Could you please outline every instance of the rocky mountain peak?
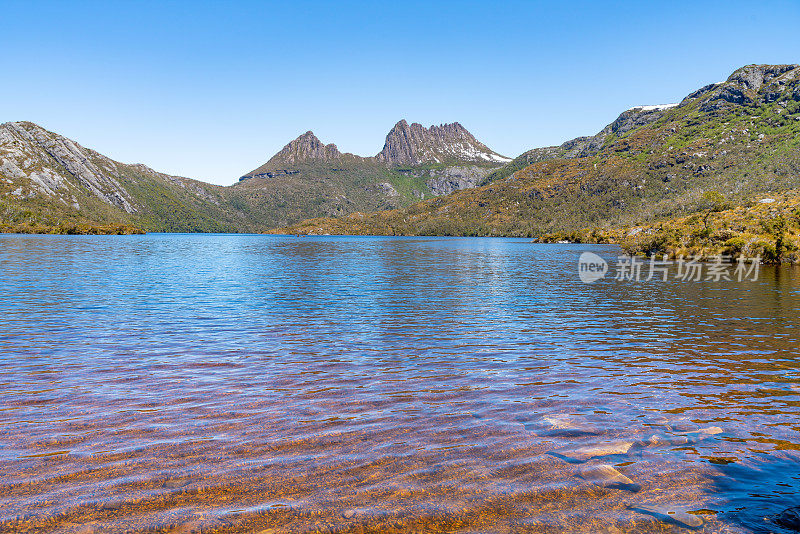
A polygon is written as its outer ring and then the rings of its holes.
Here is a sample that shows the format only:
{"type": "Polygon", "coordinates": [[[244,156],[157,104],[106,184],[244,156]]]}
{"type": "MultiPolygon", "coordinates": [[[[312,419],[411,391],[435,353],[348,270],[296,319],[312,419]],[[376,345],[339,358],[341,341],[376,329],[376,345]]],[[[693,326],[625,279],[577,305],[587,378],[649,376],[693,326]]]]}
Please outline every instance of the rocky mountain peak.
{"type": "Polygon", "coordinates": [[[442,163],[452,161],[464,161],[490,163],[504,163],[511,160],[498,154],[479,141],[458,122],[431,126],[427,128],[418,123],[409,123],[404,119],[397,122],[387,135],[383,150],[375,157],[380,161],[394,165],[415,165],[427,163],[442,163]]]}
{"type": "Polygon", "coordinates": [[[795,99],[800,99],[800,65],[792,64],[780,65],[749,65],[739,68],[730,75],[725,82],[708,85],[690,94],[681,102],[680,107],[695,102],[700,101],[700,110],[704,112],[717,112],[727,107],[745,104],[750,105],[758,101],[772,102],[779,99],[784,94],[796,94],[795,99]]]}
{"type": "Polygon", "coordinates": [[[342,155],[335,144],[323,144],[315,135],[312,131],[307,131],[289,143],[269,160],[268,164],[292,164],[304,161],[313,160],[321,160],[326,161],[340,158],[342,155]]]}
{"type": "Polygon", "coordinates": [[[731,74],[727,80],[728,83],[734,83],[752,91],[758,92],[762,86],[770,83],[784,74],[800,67],[800,65],[794,64],[772,65],[757,65],[753,64],[738,69],[731,74]]]}

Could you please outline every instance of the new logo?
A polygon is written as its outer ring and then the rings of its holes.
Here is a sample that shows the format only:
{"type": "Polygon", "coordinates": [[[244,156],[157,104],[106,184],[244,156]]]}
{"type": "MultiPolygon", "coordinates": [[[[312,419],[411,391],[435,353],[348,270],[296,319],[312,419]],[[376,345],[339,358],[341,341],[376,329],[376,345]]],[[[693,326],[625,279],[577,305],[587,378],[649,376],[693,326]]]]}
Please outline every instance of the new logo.
{"type": "Polygon", "coordinates": [[[609,267],[606,261],[598,255],[591,252],[583,252],[580,257],[578,263],[578,268],[580,280],[584,283],[592,283],[604,277],[608,271],[609,267]]]}

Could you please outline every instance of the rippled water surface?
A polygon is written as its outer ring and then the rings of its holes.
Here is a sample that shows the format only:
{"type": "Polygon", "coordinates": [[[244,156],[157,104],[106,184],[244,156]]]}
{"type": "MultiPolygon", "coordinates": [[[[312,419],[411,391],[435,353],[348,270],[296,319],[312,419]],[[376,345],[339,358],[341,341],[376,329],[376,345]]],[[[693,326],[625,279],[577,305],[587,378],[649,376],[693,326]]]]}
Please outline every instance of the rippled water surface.
{"type": "Polygon", "coordinates": [[[764,268],[758,282],[619,282],[609,278],[587,286],[577,279],[577,258],[584,249],[616,259],[616,248],[533,244],[525,240],[488,239],[293,237],[222,235],[151,235],[143,236],[0,236],[0,532],[684,532],[786,532],[774,516],[800,501],[800,273],[790,268],[764,268]]]}

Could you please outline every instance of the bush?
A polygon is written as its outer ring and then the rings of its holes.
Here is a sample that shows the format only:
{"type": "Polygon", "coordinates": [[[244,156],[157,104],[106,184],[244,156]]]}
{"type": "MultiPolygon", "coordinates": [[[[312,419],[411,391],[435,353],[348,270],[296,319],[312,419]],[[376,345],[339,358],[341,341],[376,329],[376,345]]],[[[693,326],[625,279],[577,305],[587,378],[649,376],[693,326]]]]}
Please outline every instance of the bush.
{"type": "Polygon", "coordinates": [[[733,256],[731,257],[736,257],[740,256],[746,244],[745,238],[740,237],[735,237],[727,240],[724,244],[723,254],[733,256]]]}

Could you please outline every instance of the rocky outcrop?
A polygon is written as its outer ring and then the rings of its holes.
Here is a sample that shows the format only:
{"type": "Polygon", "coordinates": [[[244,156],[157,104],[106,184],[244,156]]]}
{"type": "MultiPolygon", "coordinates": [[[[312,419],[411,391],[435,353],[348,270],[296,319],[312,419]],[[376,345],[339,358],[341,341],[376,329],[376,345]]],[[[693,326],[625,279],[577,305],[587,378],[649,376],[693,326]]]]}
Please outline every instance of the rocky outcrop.
{"type": "Polygon", "coordinates": [[[253,178],[258,178],[269,179],[281,176],[285,176],[292,175],[301,173],[297,170],[277,169],[272,171],[258,172],[250,175],[246,175],[239,178],[239,182],[241,182],[253,178]]]}
{"type": "Polygon", "coordinates": [[[784,65],[749,65],[741,68],[732,73],[725,82],[709,85],[689,95],[681,103],[681,107],[702,98],[701,111],[708,113],[713,113],[733,105],[753,104],[757,101],[772,102],[778,100],[785,90],[796,85],[796,81],[800,72],[800,65],[788,64],[784,65]]]}
{"type": "Polygon", "coordinates": [[[286,163],[293,164],[300,162],[311,160],[316,160],[329,161],[339,159],[342,155],[335,144],[324,144],[316,137],[312,131],[308,131],[289,143],[268,161],[270,165],[286,163]]]}
{"type": "Polygon", "coordinates": [[[388,197],[397,197],[400,195],[397,191],[390,183],[386,182],[381,182],[376,185],[377,189],[378,189],[388,197]]]}
{"type": "Polygon", "coordinates": [[[70,139],[50,132],[30,122],[14,122],[0,125],[0,172],[9,179],[20,184],[21,191],[29,191],[25,197],[41,196],[58,199],[65,204],[70,204],[77,208],[77,203],[70,186],[75,185],[88,191],[98,198],[129,213],[136,212],[133,200],[119,181],[120,175],[116,162],[94,151],[85,148],[70,139]]]}
{"type": "Polygon", "coordinates": [[[416,165],[434,163],[463,162],[473,162],[502,164],[512,160],[498,154],[479,141],[458,122],[425,128],[419,123],[408,124],[405,120],[400,120],[388,133],[383,149],[376,157],[379,161],[392,165],[416,165]]]}
{"type": "Polygon", "coordinates": [[[442,169],[430,169],[428,174],[432,177],[425,182],[432,193],[437,196],[449,194],[459,190],[475,187],[492,171],[484,167],[470,166],[455,166],[442,169]]]}
{"type": "Polygon", "coordinates": [[[800,65],[792,64],[786,64],[782,65],[749,65],[741,68],[732,73],[725,83],[737,85],[747,90],[758,92],[764,85],[768,85],[779,78],[784,74],[790,71],[797,69],[800,65]]]}
{"type": "Polygon", "coordinates": [[[4,207],[0,223],[12,225],[34,223],[43,227],[58,227],[63,224],[88,221],[103,225],[110,223],[129,224],[160,231],[221,231],[233,226],[224,227],[218,220],[224,217],[223,196],[216,186],[187,178],[160,173],[143,164],[127,164],[115,161],[74,141],[29,122],[15,122],[0,125],[0,202],[4,207]]]}
{"type": "Polygon", "coordinates": [[[620,114],[615,121],[608,125],[596,135],[587,137],[580,137],[563,143],[560,148],[563,152],[562,157],[570,158],[591,156],[599,152],[605,142],[610,135],[623,136],[629,132],[654,122],[663,116],[666,110],[673,108],[678,104],[665,104],[667,105],[640,106],[629,109],[620,114]]]}

